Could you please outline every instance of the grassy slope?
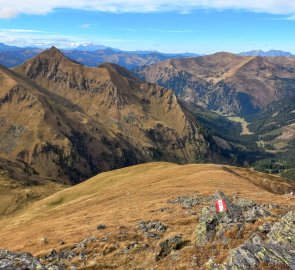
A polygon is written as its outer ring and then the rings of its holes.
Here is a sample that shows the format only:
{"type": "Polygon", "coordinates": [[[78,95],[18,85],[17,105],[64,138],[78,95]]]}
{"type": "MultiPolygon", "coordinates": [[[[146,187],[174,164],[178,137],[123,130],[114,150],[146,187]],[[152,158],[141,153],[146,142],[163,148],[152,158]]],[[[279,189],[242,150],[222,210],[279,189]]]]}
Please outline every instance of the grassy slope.
{"type": "Polygon", "coordinates": [[[166,202],[174,196],[198,193],[203,194],[213,194],[218,188],[229,194],[239,192],[242,196],[258,201],[264,201],[276,203],[291,204],[291,198],[284,197],[268,192],[263,188],[280,193],[286,193],[294,188],[294,183],[286,181],[276,177],[240,168],[218,165],[179,165],[161,162],[144,164],[100,174],[83,183],[61,191],[47,198],[37,202],[15,216],[0,220],[0,246],[14,250],[24,250],[38,254],[58,246],[61,238],[68,244],[72,244],[90,235],[104,236],[108,234],[117,234],[120,226],[125,226],[133,231],[137,221],[142,219],[161,220],[170,227],[169,233],[181,233],[188,238],[192,238],[193,233],[196,223],[195,217],[178,212],[171,214],[159,211],[162,207],[170,207],[166,202]],[[103,232],[96,231],[96,226],[101,223],[108,224],[108,229],[103,232]],[[45,247],[39,242],[42,237],[48,238],[49,242],[45,247]]]}
{"type": "Polygon", "coordinates": [[[15,212],[19,211],[33,202],[44,198],[65,188],[65,186],[55,183],[47,179],[42,178],[35,174],[33,170],[26,164],[21,162],[0,157],[0,219],[15,212]]]}

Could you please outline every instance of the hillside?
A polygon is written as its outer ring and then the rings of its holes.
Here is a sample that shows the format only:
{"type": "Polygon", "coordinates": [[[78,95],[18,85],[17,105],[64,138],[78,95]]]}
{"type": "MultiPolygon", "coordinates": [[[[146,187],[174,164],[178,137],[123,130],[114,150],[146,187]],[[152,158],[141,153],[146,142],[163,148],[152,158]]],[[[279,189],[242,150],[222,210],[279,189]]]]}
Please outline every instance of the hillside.
{"type": "Polygon", "coordinates": [[[294,97],[287,100],[282,100],[270,104],[260,112],[256,114],[248,116],[246,120],[250,122],[249,128],[254,132],[257,137],[257,145],[265,150],[267,154],[265,158],[255,163],[255,168],[260,171],[271,173],[279,174],[290,179],[295,179],[295,172],[294,170],[295,164],[295,102],[294,97]]]}
{"type": "Polygon", "coordinates": [[[194,103],[203,107],[223,114],[244,116],[261,110],[271,103],[294,95],[294,89],[293,85],[294,77],[295,62],[294,58],[282,57],[271,57],[243,56],[226,53],[218,53],[211,55],[191,58],[173,59],[135,69],[134,72],[138,77],[149,82],[158,84],[167,88],[173,89],[178,96],[188,102],[194,103]]]}
{"type": "MultiPolygon", "coordinates": [[[[210,258],[219,263],[226,261],[229,251],[240,245],[254,233],[259,232],[258,227],[265,223],[283,222],[285,213],[291,210],[294,205],[294,196],[280,195],[294,191],[294,183],[280,178],[236,167],[217,165],[180,165],[165,163],[149,163],[100,174],[85,182],[59,192],[28,207],[14,216],[0,220],[0,246],[15,251],[28,251],[40,256],[42,262],[49,265],[58,262],[62,265],[80,266],[80,269],[133,269],[137,267],[164,269],[168,267],[179,269],[200,269],[210,258]],[[242,207],[244,215],[249,215],[248,220],[236,239],[236,221],[231,224],[221,223],[214,231],[224,227],[229,231],[224,237],[229,242],[221,242],[216,234],[215,241],[209,240],[200,253],[199,230],[202,218],[208,219],[215,211],[207,213],[204,218],[203,213],[212,202],[209,196],[213,195],[216,190],[223,190],[228,198],[242,207]],[[178,246],[170,250],[169,241],[165,244],[158,244],[173,236],[178,246]]],[[[287,269],[283,262],[276,261],[273,254],[271,262],[282,266],[277,268],[256,268],[259,269],[287,269]]],[[[279,231],[282,235],[285,229],[279,231]]]]}
{"type": "Polygon", "coordinates": [[[112,132],[83,113],[79,107],[39,86],[15,73],[1,66],[0,75],[1,73],[0,82],[1,87],[0,98],[0,118],[2,124],[0,128],[1,139],[0,144],[1,156],[12,159],[18,159],[29,164],[41,177],[48,177],[63,183],[69,183],[73,180],[80,181],[102,170],[106,170],[116,166],[122,166],[129,164],[128,159],[128,151],[131,151],[130,143],[123,139],[116,137],[112,132]],[[97,158],[92,160],[97,162],[95,167],[91,161],[93,155],[97,158]],[[107,154],[112,150],[112,156],[107,160],[107,154]],[[106,159],[99,159],[102,157],[106,159]]]}
{"type": "Polygon", "coordinates": [[[1,155],[7,158],[21,160],[27,163],[42,177],[48,177],[63,183],[73,183],[80,182],[100,172],[135,164],[151,161],[167,161],[181,163],[206,162],[210,161],[228,163],[235,163],[234,152],[229,151],[225,156],[219,150],[220,146],[208,135],[200,121],[176,98],[172,91],[150,83],[144,83],[136,79],[125,69],[119,66],[107,63],[96,68],[87,67],[71,60],[54,47],[31,59],[12,71],[2,67],[0,81],[1,89],[0,116],[1,124],[0,131],[2,139],[0,143],[1,155]]]}
{"type": "Polygon", "coordinates": [[[10,215],[17,211],[19,211],[29,204],[33,202],[49,196],[66,187],[54,182],[49,179],[42,178],[36,174],[36,172],[29,166],[25,163],[19,161],[7,159],[0,157],[0,219],[4,216],[10,215]]]}

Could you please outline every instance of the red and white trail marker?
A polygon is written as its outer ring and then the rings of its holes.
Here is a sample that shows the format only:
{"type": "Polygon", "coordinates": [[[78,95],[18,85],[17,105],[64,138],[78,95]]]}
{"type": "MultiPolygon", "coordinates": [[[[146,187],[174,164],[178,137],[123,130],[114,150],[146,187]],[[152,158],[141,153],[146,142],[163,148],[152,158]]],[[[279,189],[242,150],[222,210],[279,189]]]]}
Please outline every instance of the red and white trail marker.
{"type": "Polygon", "coordinates": [[[227,211],[227,208],[226,203],[224,199],[218,199],[220,200],[216,200],[215,205],[216,203],[216,211],[219,212],[223,212],[227,211]]]}

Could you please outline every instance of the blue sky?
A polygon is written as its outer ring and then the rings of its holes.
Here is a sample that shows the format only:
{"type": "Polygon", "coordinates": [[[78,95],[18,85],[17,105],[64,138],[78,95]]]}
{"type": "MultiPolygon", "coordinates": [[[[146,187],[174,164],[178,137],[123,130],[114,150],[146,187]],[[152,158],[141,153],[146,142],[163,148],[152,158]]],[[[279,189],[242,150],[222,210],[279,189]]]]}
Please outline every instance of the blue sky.
{"type": "MultiPolygon", "coordinates": [[[[295,53],[295,4],[288,7],[279,0],[264,0],[278,4],[272,7],[256,6],[254,1],[249,0],[254,6],[244,7],[242,5],[245,1],[241,1],[241,6],[232,6],[227,7],[222,0],[208,1],[208,6],[191,5],[199,1],[172,1],[171,7],[163,0],[157,0],[152,6],[153,0],[149,1],[140,0],[136,2],[132,0],[110,1],[111,5],[102,0],[101,4],[96,5],[95,1],[86,1],[90,5],[85,5],[84,1],[73,0],[73,6],[66,7],[62,0],[52,0],[52,6],[33,7],[35,0],[28,0],[26,5],[17,11],[11,3],[8,7],[6,2],[0,0],[0,41],[8,44],[23,46],[29,45],[67,47],[71,47],[86,43],[94,43],[127,50],[155,50],[165,52],[180,52],[211,53],[219,51],[240,52],[255,49],[267,50],[272,49],[280,49],[295,53]],[[133,3],[142,3],[142,8],[133,3]],[[159,7],[155,3],[160,2],[159,7]]],[[[12,1],[19,7],[18,1],[12,1]]]]}

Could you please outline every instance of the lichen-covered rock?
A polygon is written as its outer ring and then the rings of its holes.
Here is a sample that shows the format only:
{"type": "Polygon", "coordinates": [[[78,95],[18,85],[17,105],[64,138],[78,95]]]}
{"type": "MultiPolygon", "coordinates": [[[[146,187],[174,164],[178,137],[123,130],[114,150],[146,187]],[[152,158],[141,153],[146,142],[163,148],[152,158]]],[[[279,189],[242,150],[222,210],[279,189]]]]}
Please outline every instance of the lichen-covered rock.
{"type": "Polygon", "coordinates": [[[192,195],[194,196],[180,196],[170,200],[168,200],[169,205],[170,204],[177,204],[181,205],[186,208],[191,208],[199,204],[209,200],[211,198],[209,197],[202,196],[196,195],[192,195]]]}
{"type": "Polygon", "coordinates": [[[176,235],[174,236],[169,238],[159,244],[159,247],[156,252],[156,258],[155,256],[156,261],[157,261],[167,256],[174,250],[179,250],[190,243],[190,241],[184,241],[180,235],[176,235]]]}
{"type": "Polygon", "coordinates": [[[167,226],[158,221],[140,221],[138,224],[138,228],[142,231],[147,238],[154,238],[158,239],[159,237],[159,233],[163,233],[167,230],[167,226]]]}
{"type": "Polygon", "coordinates": [[[242,223],[244,220],[241,207],[235,205],[231,202],[227,196],[221,192],[217,192],[214,196],[214,200],[212,200],[209,206],[204,207],[201,211],[199,218],[199,222],[196,227],[195,233],[196,237],[196,246],[203,246],[208,242],[212,241],[216,238],[224,243],[228,242],[225,236],[225,231],[236,230],[238,233],[242,227],[242,223]],[[226,212],[218,213],[216,211],[215,204],[215,200],[223,198],[226,202],[227,210],[226,212]]]}
{"type": "Polygon", "coordinates": [[[261,218],[265,218],[271,216],[271,213],[264,206],[258,205],[254,202],[246,199],[236,197],[232,200],[219,190],[213,197],[215,199],[211,201],[209,206],[204,207],[201,212],[199,218],[199,222],[196,227],[195,233],[196,237],[196,246],[202,246],[209,242],[214,241],[224,244],[230,244],[231,238],[240,238],[244,230],[246,223],[252,223],[261,218]],[[215,206],[215,201],[220,199],[225,200],[227,210],[225,212],[217,213],[215,206]]]}
{"type": "Polygon", "coordinates": [[[270,265],[285,265],[295,270],[295,211],[289,211],[279,222],[273,223],[265,241],[259,234],[255,234],[243,244],[237,248],[232,250],[225,263],[222,265],[215,264],[213,261],[209,261],[208,264],[209,268],[214,269],[247,270],[252,269],[262,263],[270,265]]]}
{"type": "Polygon", "coordinates": [[[254,222],[258,220],[259,218],[263,218],[271,216],[271,213],[263,208],[264,207],[259,206],[255,206],[244,212],[244,217],[246,222],[254,222]]]}
{"type": "Polygon", "coordinates": [[[29,253],[16,253],[6,250],[0,250],[0,269],[11,270],[17,270],[15,269],[22,270],[61,270],[66,269],[64,265],[60,264],[59,265],[53,264],[49,264],[47,265],[41,264],[40,260],[29,253]]]}

